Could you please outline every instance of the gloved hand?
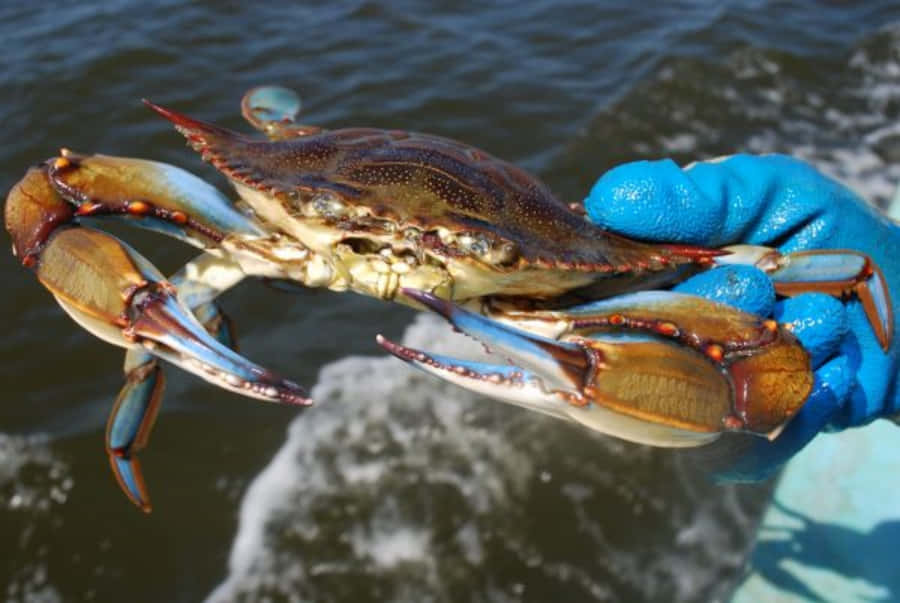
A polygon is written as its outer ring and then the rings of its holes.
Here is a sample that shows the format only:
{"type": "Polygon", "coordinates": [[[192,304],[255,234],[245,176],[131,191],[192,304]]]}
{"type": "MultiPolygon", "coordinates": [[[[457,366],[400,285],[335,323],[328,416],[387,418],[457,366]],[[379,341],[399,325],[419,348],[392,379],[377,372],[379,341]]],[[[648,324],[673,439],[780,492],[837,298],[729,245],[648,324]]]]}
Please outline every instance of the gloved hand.
{"type": "MultiPolygon", "coordinates": [[[[847,189],[801,161],[780,155],[758,156],[737,155],[720,160],[693,164],[683,169],[670,160],[624,164],[600,177],[584,203],[590,219],[603,227],[636,239],[688,243],[714,247],[742,243],[775,247],[784,253],[818,248],[852,249],[868,254],[884,272],[897,318],[900,295],[900,228],[847,189]]],[[[841,430],[895,414],[900,410],[898,386],[899,333],[886,352],[881,348],[857,298],[842,302],[826,294],[810,293],[776,302],[774,288],[766,275],[753,267],[729,266],[702,273],[678,285],[675,290],[700,295],[788,323],[810,354],[815,372],[814,388],[807,403],[774,442],[759,437],[720,478],[735,481],[757,480],[769,476],[822,430],[841,430]]]]}

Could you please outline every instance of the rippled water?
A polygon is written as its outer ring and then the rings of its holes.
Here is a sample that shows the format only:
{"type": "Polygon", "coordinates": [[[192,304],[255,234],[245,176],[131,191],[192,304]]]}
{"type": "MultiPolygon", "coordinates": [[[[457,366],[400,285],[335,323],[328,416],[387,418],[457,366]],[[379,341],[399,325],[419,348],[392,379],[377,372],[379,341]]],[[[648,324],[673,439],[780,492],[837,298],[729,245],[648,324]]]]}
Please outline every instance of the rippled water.
{"type": "MultiPolygon", "coordinates": [[[[223,305],[238,321],[242,352],[312,386],[320,405],[304,415],[238,398],[174,371],[151,447],[143,456],[156,511],[147,518],[128,505],[108,473],[103,446],[104,421],[118,384],[120,353],[76,329],[29,274],[4,254],[0,262],[6,293],[0,300],[5,322],[0,373],[4,402],[0,408],[0,584],[8,601],[100,600],[521,601],[656,600],[706,601],[724,597],[736,579],[769,486],[715,487],[699,475],[693,463],[670,452],[629,445],[449,389],[383,356],[372,341],[376,332],[433,348],[464,346],[433,320],[358,296],[313,292],[285,296],[252,282],[227,295],[223,305]]],[[[367,125],[430,131],[471,142],[539,174],[565,198],[580,198],[601,171],[626,160],[669,155],[682,162],[740,151],[792,153],[843,179],[871,200],[886,200],[900,178],[900,9],[894,2],[840,3],[764,0],[646,3],[504,2],[459,8],[456,3],[330,2],[321,6],[253,6],[247,2],[64,2],[0,5],[2,124],[0,189],[7,190],[28,165],[53,154],[59,146],[160,159],[181,165],[222,184],[170,128],[137,102],[145,96],[233,128],[243,128],[236,105],[245,88],[275,81],[298,89],[305,98],[304,120],[326,126],[367,125]]],[[[150,234],[127,232],[128,238],[168,272],[192,252],[150,234]]]]}

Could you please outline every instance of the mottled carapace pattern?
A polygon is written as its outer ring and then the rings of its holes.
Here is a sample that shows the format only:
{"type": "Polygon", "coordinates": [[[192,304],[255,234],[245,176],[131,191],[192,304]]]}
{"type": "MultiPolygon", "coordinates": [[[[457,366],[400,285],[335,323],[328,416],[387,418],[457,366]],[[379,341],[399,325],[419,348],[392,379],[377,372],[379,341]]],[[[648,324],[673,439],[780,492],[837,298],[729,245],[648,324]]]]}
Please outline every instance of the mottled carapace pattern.
{"type": "Polygon", "coordinates": [[[331,192],[348,205],[365,205],[373,216],[392,220],[399,230],[410,226],[425,229],[441,227],[456,232],[479,232],[513,244],[522,263],[585,271],[619,273],[662,269],[670,265],[702,261],[711,254],[699,248],[654,246],[616,236],[588,223],[556,198],[545,185],[520,168],[467,145],[448,139],[427,134],[364,128],[333,130],[278,142],[259,141],[149,103],[150,107],[174,123],[204,158],[238,182],[276,196],[298,193],[331,192]]]}

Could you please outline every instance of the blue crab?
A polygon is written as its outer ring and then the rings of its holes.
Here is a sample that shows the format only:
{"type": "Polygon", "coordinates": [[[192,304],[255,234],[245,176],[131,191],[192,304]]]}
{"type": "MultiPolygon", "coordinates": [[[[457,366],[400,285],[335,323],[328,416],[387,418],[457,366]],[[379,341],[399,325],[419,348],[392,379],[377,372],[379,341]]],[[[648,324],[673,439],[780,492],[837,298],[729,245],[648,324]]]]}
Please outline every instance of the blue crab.
{"type": "Polygon", "coordinates": [[[803,404],[813,383],[807,355],[785,326],[698,298],[648,289],[659,288],[707,267],[730,262],[751,262],[769,271],[782,294],[821,289],[837,295],[860,295],[883,344],[892,338],[891,306],[881,273],[866,257],[849,251],[785,255],[763,248],[706,249],[683,245],[653,245],[620,237],[590,224],[578,210],[556,199],[546,186],[523,170],[468,145],[433,135],[367,128],[325,130],[296,122],[300,100],[289,90],[267,86],[250,91],[242,100],[242,113],[268,140],[242,135],[145,101],[150,109],[172,122],[202,156],[227,176],[240,197],[235,201],[178,167],[140,159],[78,154],[67,150],[28,171],[7,196],[4,219],[16,254],[79,325],[110,343],[126,348],[125,382],[107,422],[106,447],[115,477],[131,501],[147,512],[151,506],[136,454],[146,445],[161,399],[164,379],[157,359],[166,360],[223,388],[266,401],[305,407],[311,402],[302,387],[236,354],[229,326],[214,299],[248,275],[362,294],[434,310],[509,359],[511,364],[488,365],[433,355],[378,338],[383,347],[406,361],[488,396],[558,416],[625,439],[661,446],[696,446],[710,441],[723,431],[740,430],[774,437],[803,404]],[[129,245],[84,223],[117,219],[170,235],[203,251],[168,280],[129,245]]]}

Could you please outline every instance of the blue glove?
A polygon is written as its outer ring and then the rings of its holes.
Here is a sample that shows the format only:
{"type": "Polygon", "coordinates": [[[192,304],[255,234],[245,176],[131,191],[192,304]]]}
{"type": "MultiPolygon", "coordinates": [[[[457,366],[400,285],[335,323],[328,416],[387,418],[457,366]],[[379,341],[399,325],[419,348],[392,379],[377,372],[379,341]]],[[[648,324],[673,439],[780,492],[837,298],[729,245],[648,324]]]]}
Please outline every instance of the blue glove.
{"type": "MultiPolygon", "coordinates": [[[[736,155],[722,160],[694,164],[683,169],[670,160],[624,164],[601,176],[584,202],[590,220],[606,228],[637,239],[695,244],[714,247],[742,243],[775,247],[784,253],[812,249],[852,249],[868,254],[883,270],[892,298],[895,317],[899,314],[895,303],[900,299],[900,228],[844,187],[804,163],[783,155],[757,156],[736,155]]],[[[774,288],[766,275],[753,267],[731,266],[708,271],[679,284],[675,290],[699,295],[788,323],[810,354],[815,374],[814,388],[807,403],[774,442],[755,437],[751,448],[718,478],[737,481],[758,480],[769,476],[822,430],[839,430],[898,413],[900,396],[897,386],[898,335],[886,352],[881,348],[858,300],[840,301],[825,294],[811,293],[776,302],[774,288]]]]}

